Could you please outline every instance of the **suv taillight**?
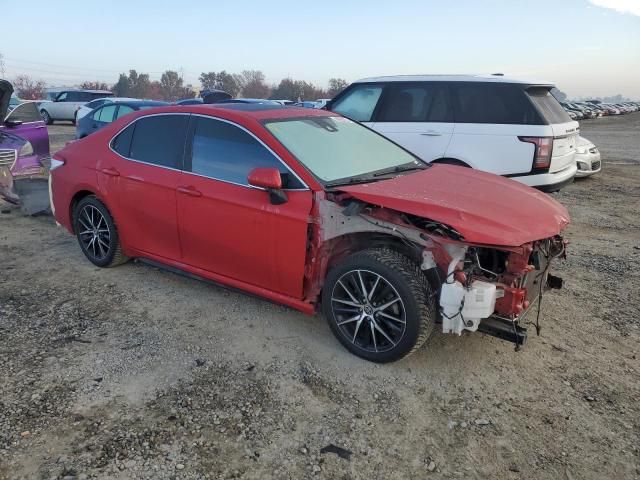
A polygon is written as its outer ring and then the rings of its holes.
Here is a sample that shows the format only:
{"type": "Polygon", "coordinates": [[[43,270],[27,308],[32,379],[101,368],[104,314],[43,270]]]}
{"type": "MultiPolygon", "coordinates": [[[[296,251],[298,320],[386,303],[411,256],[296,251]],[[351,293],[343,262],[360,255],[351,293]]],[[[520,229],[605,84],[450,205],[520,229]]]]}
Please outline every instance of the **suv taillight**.
{"type": "Polygon", "coordinates": [[[535,145],[532,169],[535,170],[548,170],[550,166],[551,162],[553,143],[553,137],[518,137],[521,142],[532,143],[535,145]]]}

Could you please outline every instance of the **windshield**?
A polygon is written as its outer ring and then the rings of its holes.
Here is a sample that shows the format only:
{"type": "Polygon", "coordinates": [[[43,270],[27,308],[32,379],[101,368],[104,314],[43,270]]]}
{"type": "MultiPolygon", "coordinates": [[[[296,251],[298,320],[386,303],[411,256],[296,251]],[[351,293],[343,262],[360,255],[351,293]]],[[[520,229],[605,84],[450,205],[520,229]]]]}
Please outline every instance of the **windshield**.
{"type": "Polygon", "coordinates": [[[426,166],[409,153],[383,137],[361,125],[343,117],[318,116],[283,120],[266,121],[265,126],[287,149],[319,179],[324,182],[334,182],[338,180],[370,176],[382,170],[398,171],[408,169],[424,168],[426,166]]]}

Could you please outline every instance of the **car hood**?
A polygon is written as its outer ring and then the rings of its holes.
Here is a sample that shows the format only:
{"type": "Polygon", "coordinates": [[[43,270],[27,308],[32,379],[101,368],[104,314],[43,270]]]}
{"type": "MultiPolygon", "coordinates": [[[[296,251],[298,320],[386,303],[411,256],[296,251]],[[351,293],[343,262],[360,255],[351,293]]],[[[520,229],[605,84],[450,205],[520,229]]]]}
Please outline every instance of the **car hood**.
{"type": "Polygon", "coordinates": [[[528,242],[555,236],[569,223],[570,219],[567,209],[548,195],[515,181],[500,176],[462,167],[447,165],[433,165],[427,169],[416,173],[376,182],[340,187],[340,190],[361,201],[443,223],[457,230],[467,242],[501,246],[519,246],[528,242]]]}
{"type": "Polygon", "coordinates": [[[9,104],[11,96],[13,92],[13,87],[8,81],[0,79],[0,120],[4,120],[7,114],[9,104]]]}

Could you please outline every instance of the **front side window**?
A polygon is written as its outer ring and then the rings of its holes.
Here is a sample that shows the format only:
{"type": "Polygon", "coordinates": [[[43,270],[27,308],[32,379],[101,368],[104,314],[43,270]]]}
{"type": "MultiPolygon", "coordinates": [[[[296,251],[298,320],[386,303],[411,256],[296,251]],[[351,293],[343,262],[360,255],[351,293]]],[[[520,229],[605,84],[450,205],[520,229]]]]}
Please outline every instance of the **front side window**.
{"type": "Polygon", "coordinates": [[[474,82],[452,82],[452,86],[454,102],[455,119],[456,123],[508,124],[520,124],[539,125],[544,123],[525,93],[524,89],[518,85],[495,82],[490,83],[474,82]]]}
{"type": "Polygon", "coordinates": [[[363,122],[370,121],[382,92],[382,86],[376,85],[363,85],[354,87],[332,105],[331,110],[341,114],[353,120],[363,122]]]}
{"type": "Polygon", "coordinates": [[[59,95],[56,99],[56,101],[61,102],[69,101],[68,100],[68,92],[64,92],[60,94],[59,95]]]}
{"type": "Polygon", "coordinates": [[[28,123],[39,122],[43,120],[38,110],[37,104],[33,102],[27,102],[17,106],[10,113],[7,117],[8,120],[20,121],[24,123],[28,123]]]}
{"type": "Polygon", "coordinates": [[[134,111],[135,110],[131,107],[126,105],[120,105],[117,113],[117,117],[115,118],[121,118],[121,117],[130,113],[134,111]]]}
{"type": "Polygon", "coordinates": [[[357,123],[342,117],[319,116],[281,120],[265,121],[265,127],[304,165],[321,181],[327,182],[373,174],[379,171],[404,166],[408,168],[424,168],[424,164],[406,151],[377,133],[357,123]]]}
{"type": "Polygon", "coordinates": [[[188,115],[158,115],[140,118],[136,121],[131,142],[129,158],[146,163],[177,169],[182,169],[184,147],[188,122],[188,115]]]}
{"type": "Polygon", "coordinates": [[[453,121],[452,109],[450,105],[448,90],[446,84],[439,82],[413,84],[395,83],[388,86],[384,98],[383,103],[375,121],[386,122],[449,122],[453,121]]]}
{"type": "Polygon", "coordinates": [[[97,110],[93,115],[94,120],[105,123],[110,123],[113,121],[116,108],[116,105],[107,105],[97,110]]]}
{"type": "Polygon", "coordinates": [[[267,148],[251,135],[237,126],[222,121],[200,117],[194,117],[194,129],[191,153],[191,172],[211,178],[247,186],[247,177],[252,170],[259,167],[276,168],[280,171],[284,188],[296,189],[305,187],[267,148]]]}

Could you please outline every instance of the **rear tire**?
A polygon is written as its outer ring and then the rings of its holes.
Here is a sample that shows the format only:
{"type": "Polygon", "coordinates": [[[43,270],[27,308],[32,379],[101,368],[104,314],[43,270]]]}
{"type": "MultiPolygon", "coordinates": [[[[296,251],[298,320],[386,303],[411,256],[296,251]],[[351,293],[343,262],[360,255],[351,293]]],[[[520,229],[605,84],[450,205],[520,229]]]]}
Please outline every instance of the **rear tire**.
{"type": "Polygon", "coordinates": [[[74,210],[73,223],[78,242],[85,256],[95,265],[101,267],[113,267],[124,263],[129,260],[122,252],[117,228],[112,216],[105,205],[92,194],[81,199],[74,210]]]}
{"type": "Polygon", "coordinates": [[[49,114],[46,110],[41,110],[41,115],[46,125],[51,125],[53,124],[53,120],[49,114]]]}
{"type": "Polygon", "coordinates": [[[433,331],[438,312],[429,282],[417,263],[398,252],[384,247],[355,253],[331,269],[326,279],[322,296],[322,305],[324,314],[334,335],[351,353],[370,361],[382,363],[398,360],[414,352],[424,344],[433,331]]]}

